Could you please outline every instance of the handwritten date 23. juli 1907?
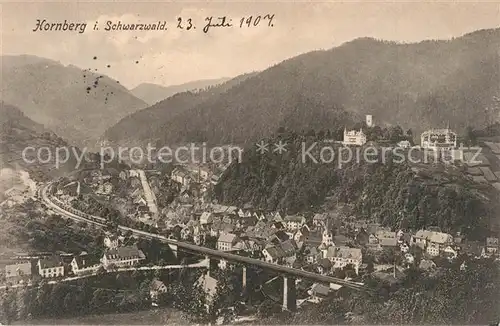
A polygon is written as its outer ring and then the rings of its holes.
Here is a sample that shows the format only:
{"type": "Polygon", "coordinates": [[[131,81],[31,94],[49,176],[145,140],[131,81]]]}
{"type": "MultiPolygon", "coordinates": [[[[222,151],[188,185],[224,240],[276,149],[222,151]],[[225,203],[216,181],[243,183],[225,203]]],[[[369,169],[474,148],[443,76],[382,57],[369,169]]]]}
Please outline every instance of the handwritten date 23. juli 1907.
{"type": "MultiPolygon", "coordinates": [[[[242,17],[239,19],[234,20],[230,17],[224,16],[216,17],[218,16],[210,16],[205,18],[203,30],[204,33],[208,33],[209,30],[213,28],[229,28],[233,27],[244,28],[248,28],[261,26],[272,27],[274,26],[273,21],[275,14],[264,14],[266,15],[248,16],[242,17]]],[[[189,30],[196,29],[195,24],[191,18],[186,18],[179,17],[177,20],[177,29],[189,30]]]]}

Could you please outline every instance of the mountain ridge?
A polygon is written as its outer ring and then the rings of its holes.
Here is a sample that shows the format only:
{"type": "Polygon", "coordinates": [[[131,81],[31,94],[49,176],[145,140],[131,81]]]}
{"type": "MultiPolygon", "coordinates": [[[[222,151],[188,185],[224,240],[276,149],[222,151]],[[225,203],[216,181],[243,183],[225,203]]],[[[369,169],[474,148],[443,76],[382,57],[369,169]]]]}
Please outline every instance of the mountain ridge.
{"type": "Polygon", "coordinates": [[[95,69],[81,69],[73,65],[66,66],[53,60],[31,56],[3,56],[2,61],[2,75],[3,79],[1,99],[18,107],[31,119],[46,126],[72,143],[82,146],[90,145],[98,139],[99,135],[126,115],[144,107],[148,107],[146,103],[132,95],[129,91],[117,81],[99,72],[95,69]]]}
{"type": "Polygon", "coordinates": [[[215,86],[222,83],[226,82],[232,78],[224,78],[212,79],[198,80],[176,85],[165,86],[157,84],[151,83],[142,83],[135,87],[130,90],[132,94],[141,99],[150,105],[153,105],[178,93],[211,87],[215,86]]]}
{"type": "MultiPolygon", "coordinates": [[[[314,51],[288,59],[254,75],[229,89],[192,104],[192,108],[167,119],[163,130],[149,135],[149,139],[157,138],[167,143],[197,142],[202,141],[217,143],[243,143],[255,141],[273,132],[281,126],[297,131],[311,129],[335,129],[340,124],[348,125],[361,119],[366,114],[373,115],[375,124],[400,125],[418,132],[428,128],[437,128],[448,124],[460,133],[469,125],[480,126],[499,118],[499,110],[485,110],[500,93],[500,66],[498,50],[500,43],[500,28],[473,32],[450,40],[427,40],[416,43],[400,43],[369,38],[359,38],[328,50],[314,51]]],[[[134,138],[134,130],[129,130],[127,136],[129,140],[134,138]]],[[[135,140],[144,141],[144,137],[139,135],[135,140]]]]}

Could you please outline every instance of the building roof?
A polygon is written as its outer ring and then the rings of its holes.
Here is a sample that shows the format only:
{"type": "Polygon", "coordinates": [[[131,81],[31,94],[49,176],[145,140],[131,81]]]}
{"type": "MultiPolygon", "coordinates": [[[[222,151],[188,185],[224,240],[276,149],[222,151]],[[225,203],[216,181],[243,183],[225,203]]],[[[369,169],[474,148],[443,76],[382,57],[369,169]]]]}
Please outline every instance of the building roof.
{"type": "Polygon", "coordinates": [[[5,266],[5,275],[7,278],[10,277],[20,276],[24,275],[28,276],[32,274],[31,264],[30,262],[26,262],[24,263],[14,264],[5,266]]]}
{"type": "Polygon", "coordinates": [[[333,236],[333,242],[337,245],[343,245],[349,242],[349,238],[341,234],[340,234],[333,236]]]}
{"type": "Polygon", "coordinates": [[[309,254],[308,252],[307,256],[314,256],[319,254],[319,253],[316,247],[311,247],[309,250],[309,254]]]}
{"type": "Polygon", "coordinates": [[[326,296],[329,294],[329,287],[323,285],[318,283],[315,283],[311,288],[313,295],[326,296]]]}
{"type": "Polygon", "coordinates": [[[274,235],[280,242],[283,242],[289,240],[289,237],[286,232],[282,231],[283,230],[279,230],[275,232],[274,235]]]}
{"type": "Polygon", "coordinates": [[[301,232],[302,236],[307,237],[309,235],[310,231],[308,227],[306,226],[308,225],[305,225],[301,227],[297,232],[301,232]]]}
{"type": "Polygon", "coordinates": [[[323,221],[327,219],[327,214],[325,213],[318,213],[314,215],[313,220],[319,221],[323,221]]]}
{"type": "Polygon", "coordinates": [[[357,248],[351,248],[342,246],[340,247],[332,247],[335,249],[335,253],[334,257],[342,258],[347,259],[361,260],[362,258],[362,254],[361,249],[357,248]]]}
{"type": "Polygon", "coordinates": [[[442,128],[444,129],[431,129],[423,132],[422,135],[435,133],[438,134],[454,134],[456,133],[447,128],[442,128]]]}
{"type": "Polygon", "coordinates": [[[63,262],[61,258],[57,256],[53,257],[47,258],[44,258],[39,260],[40,265],[42,269],[58,267],[63,266],[63,262]]]}
{"type": "Polygon", "coordinates": [[[80,269],[89,267],[94,266],[100,264],[100,261],[98,257],[91,255],[78,255],[80,256],[76,256],[73,258],[76,262],[78,268],[80,269]]]}
{"type": "Polygon", "coordinates": [[[218,242],[232,243],[236,240],[237,236],[235,234],[231,233],[226,233],[224,232],[219,235],[218,242]]]}
{"type": "Polygon", "coordinates": [[[294,255],[296,251],[297,247],[297,246],[294,240],[286,240],[280,244],[281,247],[284,252],[285,256],[288,257],[294,255]]]}
{"type": "Polygon", "coordinates": [[[266,250],[270,256],[274,259],[278,259],[279,258],[284,257],[285,254],[283,250],[279,247],[272,246],[264,249],[265,250],[266,250]]]}
{"type": "Polygon", "coordinates": [[[303,222],[305,218],[303,216],[299,215],[288,215],[284,217],[284,222],[296,222],[300,223],[303,222]]]}
{"type": "Polygon", "coordinates": [[[453,237],[450,235],[446,233],[439,232],[426,230],[420,230],[416,233],[415,237],[425,239],[431,242],[442,244],[446,243],[447,242],[453,241],[453,237]]]}
{"type": "Polygon", "coordinates": [[[270,225],[272,225],[277,229],[283,229],[284,227],[284,226],[282,222],[274,222],[270,225]]]}
{"type": "Polygon", "coordinates": [[[161,289],[163,287],[165,287],[165,284],[161,281],[155,278],[155,279],[152,280],[150,284],[150,290],[153,291],[157,291],[161,289]]]}
{"type": "Polygon", "coordinates": [[[383,239],[387,239],[396,238],[397,235],[396,232],[389,231],[385,230],[381,229],[383,230],[377,230],[375,233],[375,235],[379,240],[383,239]]]}
{"type": "Polygon", "coordinates": [[[489,246],[498,246],[499,244],[499,239],[495,237],[487,237],[486,240],[486,245],[489,246]]]}
{"type": "Polygon", "coordinates": [[[105,253],[105,255],[108,259],[127,258],[135,258],[144,259],[145,257],[144,253],[135,246],[126,246],[124,247],[120,247],[113,249],[110,250],[105,253]]]}
{"type": "Polygon", "coordinates": [[[330,260],[326,258],[322,258],[320,259],[319,259],[317,264],[325,269],[331,269],[333,265],[332,264],[330,260]]]}
{"type": "Polygon", "coordinates": [[[398,242],[397,243],[397,238],[381,238],[383,239],[379,239],[379,242],[380,246],[395,247],[397,246],[398,242]]]}
{"type": "Polygon", "coordinates": [[[436,266],[436,264],[431,260],[422,259],[419,265],[419,268],[422,269],[428,269],[435,268],[436,266]]]}

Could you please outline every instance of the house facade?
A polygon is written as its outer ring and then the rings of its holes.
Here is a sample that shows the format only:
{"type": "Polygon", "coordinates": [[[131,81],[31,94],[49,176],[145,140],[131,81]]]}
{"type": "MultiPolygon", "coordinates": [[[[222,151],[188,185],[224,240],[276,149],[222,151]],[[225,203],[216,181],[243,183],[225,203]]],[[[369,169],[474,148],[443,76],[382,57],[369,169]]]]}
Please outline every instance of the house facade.
{"type": "Polygon", "coordinates": [[[236,235],[232,233],[228,233],[222,232],[219,236],[217,243],[217,250],[224,251],[229,251],[233,250],[234,245],[237,243],[238,239],[236,235]]]}
{"type": "Polygon", "coordinates": [[[104,246],[110,249],[114,249],[118,247],[119,245],[119,241],[118,236],[114,235],[107,235],[104,239],[104,246]]]}
{"type": "Polygon", "coordinates": [[[269,262],[267,263],[272,263],[276,264],[280,262],[285,255],[285,254],[281,248],[277,246],[269,246],[271,247],[264,248],[262,251],[264,261],[269,262]]]}
{"type": "Polygon", "coordinates": [[[448,246],[453,245],[453,237],[449,234],[440,232],[425,230],[419,230],[416,234],[412,236],[411,240],[411,244],[418,246],[431,256],[437,256],[448,246]]]}
{"type": "Polygon", "coordinates": [[[98,270],[101,265],[99,258],[94,256],[88,255],[81,255],[79,256],[75,256],[71,262],[70,265],[73,274],[78,275],[89,273],[94,273],[98,270]]]}
{"type": "Polygon", "coordinates": [[[64,268],[63,261],[58,257],[52,257],[50,258],[39,259],[37,265],[38,271],[40,276],[44,278],[48,278],[63,277],[65,273],[64,272],[64,268]]]}
{"type": "Polygon", "coordinates": [[[296,230],[302,227],[306,222],[306,220],[304,216],[298,215],[288,215],[283,219],[283,223],[287,231],[291,232],[296,230]]]}
{"type": "Polygon", "coordinates": [[[153,279],[150,285],[150,297],[152,302],[157,302],[160,295],[167,292],[167,288],[165,284],[159,280],[157,279],[153,279]]]}
{"type": "Polygon", "coordinates": [[[436,150],[451,150],[457,147],[457,134],[448,128],[444,129],[432,129],[426,131],[421,134],[421,147],[436,150]]]}
{"type": "Polygon", "coordinates": [[[129,246],[125,247],[121,247],[109,250],[105,253],[101,259],[101,262],[104,267],[107,268],[113,265],[120,267],[129,267],[137,265],[138,263],[146,258],[143,252],[135,246],[129,246]]]}
{"type": "Polygon", "coordinates": [[[359,272],[359,268],[362,262],[362,254],[361,249],[357,248],[351,248],[343,246],[338,247],[332,246],[324,250],[324,258],[328,259],[332,262],[333,268],[343,268],[350,264],[354,267],[356,274],[359,272]]]}
{"type": "Polygon", "coordinates": [[[346,127],[344,130],[343,144],[346,146],[361,146],[365,144],[367,140],[366,136],[361,128],[358,132],[357,130],[353,130],[347,131],[346,127]]]}

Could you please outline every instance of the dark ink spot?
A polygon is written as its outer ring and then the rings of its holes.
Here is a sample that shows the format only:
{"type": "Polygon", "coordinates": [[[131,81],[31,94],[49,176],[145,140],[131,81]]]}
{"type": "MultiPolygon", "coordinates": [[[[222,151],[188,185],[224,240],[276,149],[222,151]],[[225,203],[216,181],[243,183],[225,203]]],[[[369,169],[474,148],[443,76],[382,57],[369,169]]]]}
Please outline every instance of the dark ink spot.
{"type": "Polygon", "coordinates": [[[94,56],[93,59],[96,60],[97,58],[97,56],[94,56]]]}
{"type": "Polygon", "coordinates": [[[140,62],[138,61],[134,62],[137,64],[140,62]]]}
{"type": "Polygon", "coordinates": [[[108,64],[107,67],[108,68],[110,68],[112,66],[108,64]]]}
{"type": "Polygon", "coordinates": [[[91,90],[91,87],[88,87],[86,88],[87,92],[91,90]]]}

